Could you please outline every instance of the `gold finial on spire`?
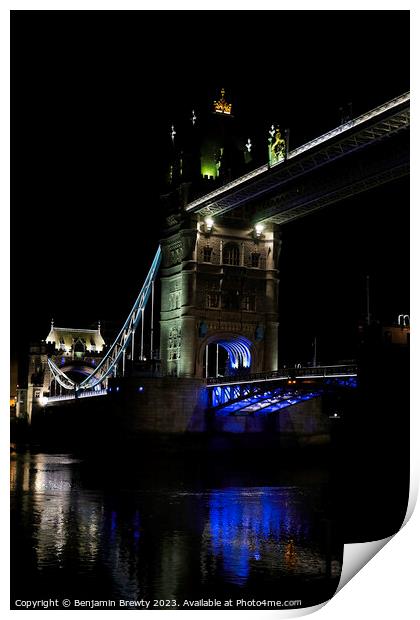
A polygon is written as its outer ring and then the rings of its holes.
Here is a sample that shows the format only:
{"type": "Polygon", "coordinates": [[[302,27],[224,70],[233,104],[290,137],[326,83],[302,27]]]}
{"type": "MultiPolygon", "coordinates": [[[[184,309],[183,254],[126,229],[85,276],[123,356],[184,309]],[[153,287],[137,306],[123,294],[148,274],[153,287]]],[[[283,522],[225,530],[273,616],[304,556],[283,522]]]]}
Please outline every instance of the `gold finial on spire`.
{"type": "Polygon", "coordinates": [[[218,101],[214,101],[213,108],[214,106],[214,112],[222,114],[225,114],[230,115],[232,110],[232,104],[227,102],[225,99],[225,89],[221,87],[221,91],[220,98],[218,101]]]}

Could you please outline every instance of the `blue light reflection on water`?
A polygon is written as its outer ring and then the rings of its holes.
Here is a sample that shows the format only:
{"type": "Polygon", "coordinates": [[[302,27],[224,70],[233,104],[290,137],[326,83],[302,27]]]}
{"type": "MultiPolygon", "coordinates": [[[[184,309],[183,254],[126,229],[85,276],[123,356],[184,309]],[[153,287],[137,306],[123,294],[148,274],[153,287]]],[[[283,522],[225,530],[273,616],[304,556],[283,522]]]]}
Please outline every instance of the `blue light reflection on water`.
{"type": "Polygon", "coordinates": [[[112,511],[111,514],[111,530],[114,532],[117,526],[117,513],[114,511],[112,511]]]}
{"type": "Polygon", "coordinates": [[[209,545],[213,555],[221,560],[227,581],[243,586],[249,576],[252,565],[260,561],[280,572],[290,571],[290,563],[286,567],[288,555],[292,547],[295,558],[302,547],[302,555],[308,554],[304,543],[309,533],[309,522],[307,517],[299,506],[299,489],[292,487],[277,488],[267,487],[248,489],[233,488],[210,492],[209,500],[209,545]]]}
{"type": "Polygon", "coordinates": [[[80,462],[65,455],[38,455],[20,455],[12,462],[11,475],[15,532],[13,546],[19,580],[16,585],[22,583],[22,570],[26,571],[24,582],[34,584],[37,595],[67,593],[71,582],[74,596],[96,587],[96,595],[165,597],[183,592],[187,597],[199,589],[223,592],[229,586],[243,588],[253,587],[265,592],[269,578],[273,588],[281,577],[318,577],[325,572],[325,557],[320,547],[319,518],[313,507],[323,505],[321,486],[253,486],[254,477],[238,475],[243,486],[205,486],[202,480],[185,478],[181,484],[178,478],[168,485],[168,469],[163,479],[143,472],[128,474],[125,467],[112,472],[119,486],[103,486],[89,469],[86,477],[80,462]]]}

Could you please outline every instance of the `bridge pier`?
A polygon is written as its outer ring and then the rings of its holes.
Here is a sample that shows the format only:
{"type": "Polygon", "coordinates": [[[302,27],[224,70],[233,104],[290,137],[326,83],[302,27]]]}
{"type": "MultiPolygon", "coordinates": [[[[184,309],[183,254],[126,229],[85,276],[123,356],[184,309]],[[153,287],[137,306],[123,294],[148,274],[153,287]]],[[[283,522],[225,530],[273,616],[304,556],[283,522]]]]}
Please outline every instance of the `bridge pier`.
{"type": "MultiPolygon", "coordinates": [[[[209,406],[207,385],[203,380],[172,377],[131,377],[109,380],[108,395],[95,398],[83,398],[68,400],[53,400],[39,413],[41,424],[46,432],[41,433],[41,440],[49,435],[56,440],[58,428],[64,441],[71,441],[77,446],[79,442],[94,449],[113,444],[117,449],[120,444],[135,442],[158,442],[163,439],[176,448],[178,440],[184,445],[201,446],[218,449],[225,445],[243,445],[257,449],[265,443],[267,447],[300,447],[328,444],[330,436],[330,420],[320,396],[306,400],[266,414],[259,412],[251,413],[239,412],[229,415],[221,415],[209,406]]],[[[40,428],[38,419],[36,428],[40,428]]]]}

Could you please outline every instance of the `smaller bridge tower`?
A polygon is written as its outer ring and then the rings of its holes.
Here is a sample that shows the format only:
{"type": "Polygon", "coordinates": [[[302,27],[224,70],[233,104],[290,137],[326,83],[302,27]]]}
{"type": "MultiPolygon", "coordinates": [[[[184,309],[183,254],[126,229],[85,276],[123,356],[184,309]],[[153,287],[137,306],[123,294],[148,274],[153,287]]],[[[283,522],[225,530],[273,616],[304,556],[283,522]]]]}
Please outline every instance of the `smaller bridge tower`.
{"type": "MultiPolygon", "coordinates": [[[[52,320],[51,328],[46,340],[47,345],[50,347],[50,358],[58,368],[72,378],[78,383],[93,371],[102,358],[105,348],[105,342],[102,336],[99,322],[97,329],[62,328],[55,326],[52,320]]],[[[51,395],[56,395],[55,391],[60,388],[52,382],[52,377],[49,377],[49,385],[48,390],[51,395]]]]}
{"type": "Polygon", "coordinates": [[[30,344],[27,387],[19,389],[17,416],[21,418],[27,418],[30,423],[34,410],[43,406],[45,396],[60,396],[63,388],[54,381],[47,363],[50,357],[59,369],[79,382],[93,371],[99,363],[105,353],[105,342],[101,333],[99,323],[97,329],[57,328],[52,320],[50,331],[45,341],[30,344]]]}

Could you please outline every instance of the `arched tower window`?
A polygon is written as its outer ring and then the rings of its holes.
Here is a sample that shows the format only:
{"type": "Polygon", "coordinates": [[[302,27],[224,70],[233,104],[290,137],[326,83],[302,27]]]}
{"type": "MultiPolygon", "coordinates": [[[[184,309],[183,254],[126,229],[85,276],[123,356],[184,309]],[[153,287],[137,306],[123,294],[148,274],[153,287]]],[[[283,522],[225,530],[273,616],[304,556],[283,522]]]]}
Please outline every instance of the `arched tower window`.
{"type": "Polygon", "coordinates": [[[84,353],[85,351],[85,346],[82,340],[79,339],[75,342],[74,347],[74,352],[77,353],[84,353]]]}
{"type": "Polygon", "coordinates": [[[239,266],[239,258],[240,254],[238,245],[234,243],[227,243],[223,249],[223,263],[229,265],[234,265],[239,266]]]}

